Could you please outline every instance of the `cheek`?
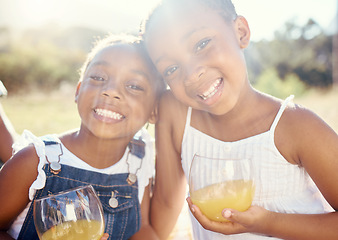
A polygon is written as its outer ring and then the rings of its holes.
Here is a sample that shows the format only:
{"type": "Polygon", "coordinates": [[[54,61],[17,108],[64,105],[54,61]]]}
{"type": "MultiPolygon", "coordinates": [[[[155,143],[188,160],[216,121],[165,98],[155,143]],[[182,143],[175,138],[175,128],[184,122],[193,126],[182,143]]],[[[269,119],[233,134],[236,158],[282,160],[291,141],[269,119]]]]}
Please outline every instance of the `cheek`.
{"type": "Polygon", "coordinates": [[[130,106],[133,108],[133,112],[138,116],[143,118],[149,114],[150,114],[153,108],[152,107],[154,106],[155,100],[156,99],[148,97],[146,96],[142,96],[144,97],[139,97],[130,99],[129,102],[130,106]]]}

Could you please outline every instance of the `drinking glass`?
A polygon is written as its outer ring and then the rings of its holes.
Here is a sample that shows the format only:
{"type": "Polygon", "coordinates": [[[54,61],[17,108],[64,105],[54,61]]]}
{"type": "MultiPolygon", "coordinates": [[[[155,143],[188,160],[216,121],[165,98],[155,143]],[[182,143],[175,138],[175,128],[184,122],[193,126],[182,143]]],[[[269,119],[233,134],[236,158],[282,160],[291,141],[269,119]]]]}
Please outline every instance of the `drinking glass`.
{"type": "Polygon", "coordinates": [[[73,240],[96,240],[102,237],[104,230],[104,221],[102,205],[91,184],[73,189],[54,195],[35,200],[33,208],[34,214],[34,221],[37,233],[41,240],[57,240],[62,239],[73,240]]]}
{"type": "Polygon", "coordinates": [[[241,158],[243,159],[227,158],[212,158],[195,155],[191,164],[189,178],[189,191],[192,202],[199,207],[202,213],[211,220],[221,222],[227,221],[222,215],[222,210],[225,208],[229,208],[241,211],[247,210],[251,205],[254,196],[255,188],[253,179],[251,159],[241,158]]]}

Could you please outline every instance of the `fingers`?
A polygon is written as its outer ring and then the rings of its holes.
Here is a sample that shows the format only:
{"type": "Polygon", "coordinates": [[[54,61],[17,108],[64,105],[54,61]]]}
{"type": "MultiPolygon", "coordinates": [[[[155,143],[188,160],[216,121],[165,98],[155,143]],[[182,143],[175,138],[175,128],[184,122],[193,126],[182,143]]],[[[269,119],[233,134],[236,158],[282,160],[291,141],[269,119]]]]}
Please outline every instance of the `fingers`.
{"type": "Polygon", "coordinates": [[[109,238],[109,234],[108,233],[104,233],[100,240],[107,240],[109,238]]]}
{"type": "Polygon", "coordinates": [[[234,222],[232,223],[237,223],[241,224],[243,223],[242,220],[243,222],[243,217],[241,216],[242,212],[232,209],[223,209],[222,214],[223,217],[229,221],[234,222]]]}
{"type": "Polygon", "coordinates": [[[222,216],[228,220],[234,223],[236,223],[242,226],[247,230],[245,231],[250,231],[255,230],[256,226],[257,228],[257,223],[261,223],[266,217],[267,211],[261,207],[255,206],[251,206],[249,209],[243,212],[232,209],[224,209],[222,212],[222,216]]]}
{"type": "Polygon", "coordinates": [[[233,213],[232,213],[231,209],[224,209],[222,212],[222,216],[228,220],[230,220],[231,217],[233,213]]]}
{"type": "Polygon", "coordinates": [[[197,206],[193,204],[189,196],[186,200],[187,200],[190,210],[196,219],[202,226],[205,229],[216,232],[226,234],[231,234],[238,233],[238,227],[236,226],[231,222],[219,222],[213,221],[207,218],[200,210],[197,206]]]}
{"type": "Polygon", "coordinates": [[[269,211],[261,207],[257,206],[252,206],[247,210],[243,212],[238,211],[233,209],[223,209],[222,216],[229,221],[219,222],[213,221],[207,218],[200,210],[197,206],[192,203],[192,202],[189,196],[187,200],[190,210],[196,219],[202,226],[204,228],[211,231],[222,233],[227,235],[229,234],[233,234],[247,232],[252,232],[256,231],[260,224],[264,221],[266,222],[269,215],[269,211]]]}
{"type": "Polygon", "coordinates": [[[190,210],[195,217],[199,222],[203,220],[203,222],[212,222],[204,215],[203,214],[197,206],[193,204],[189,196],[186,200],[187,200],[190,210]]]}

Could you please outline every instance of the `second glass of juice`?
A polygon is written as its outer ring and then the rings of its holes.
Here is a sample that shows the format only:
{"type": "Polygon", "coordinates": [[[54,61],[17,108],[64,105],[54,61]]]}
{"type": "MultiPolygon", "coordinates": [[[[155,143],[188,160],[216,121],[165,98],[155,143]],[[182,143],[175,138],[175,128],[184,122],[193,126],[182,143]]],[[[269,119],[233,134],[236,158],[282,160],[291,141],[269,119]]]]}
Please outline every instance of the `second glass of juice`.
{"type": "Polygon", "coordinates": [[[94,189],[90,184],[53,195],[48,196],[34,201],[34,223],[40,240],[46,240],[97,240],[101,238],[103,234],[105,226],[102,205],[94,189]]]}
{"type": "Polygon", "coordinates": [[[222,210],[225,208],[229,208],[241,211],[245,211],[250,207],[253,200],[255,189],[253,177],[253,170],[251,160],[248,158],[212,158],[195,155],[191,164],[189,178],[189,191],[192,202],[199,207],[203,214],[211,220],[221,222],[227,221],[222,215],[222,210]]]}

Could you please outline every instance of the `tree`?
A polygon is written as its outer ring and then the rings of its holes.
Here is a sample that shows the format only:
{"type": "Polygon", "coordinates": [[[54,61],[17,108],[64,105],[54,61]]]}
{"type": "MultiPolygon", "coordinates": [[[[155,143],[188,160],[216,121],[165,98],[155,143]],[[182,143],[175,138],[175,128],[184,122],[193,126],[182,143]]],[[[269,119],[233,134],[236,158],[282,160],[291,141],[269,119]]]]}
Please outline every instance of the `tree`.
{"type": "Polygon", "coordinates": [[[275,38],[270,41],[261,41],[253,44],[248,50],[247,55],[249,70],[249,74],[256,78],[266,69],[275,68],[280,79],[284,80],[289,75],[295,75],[309,87],[315,87],[326,88],[332,86],[332,36],[327,36],[316,22],[309,18],[307,23],[303,26],[296,25],[293,20],[286,22],[283,29],[275,33],[275,38]]]}

